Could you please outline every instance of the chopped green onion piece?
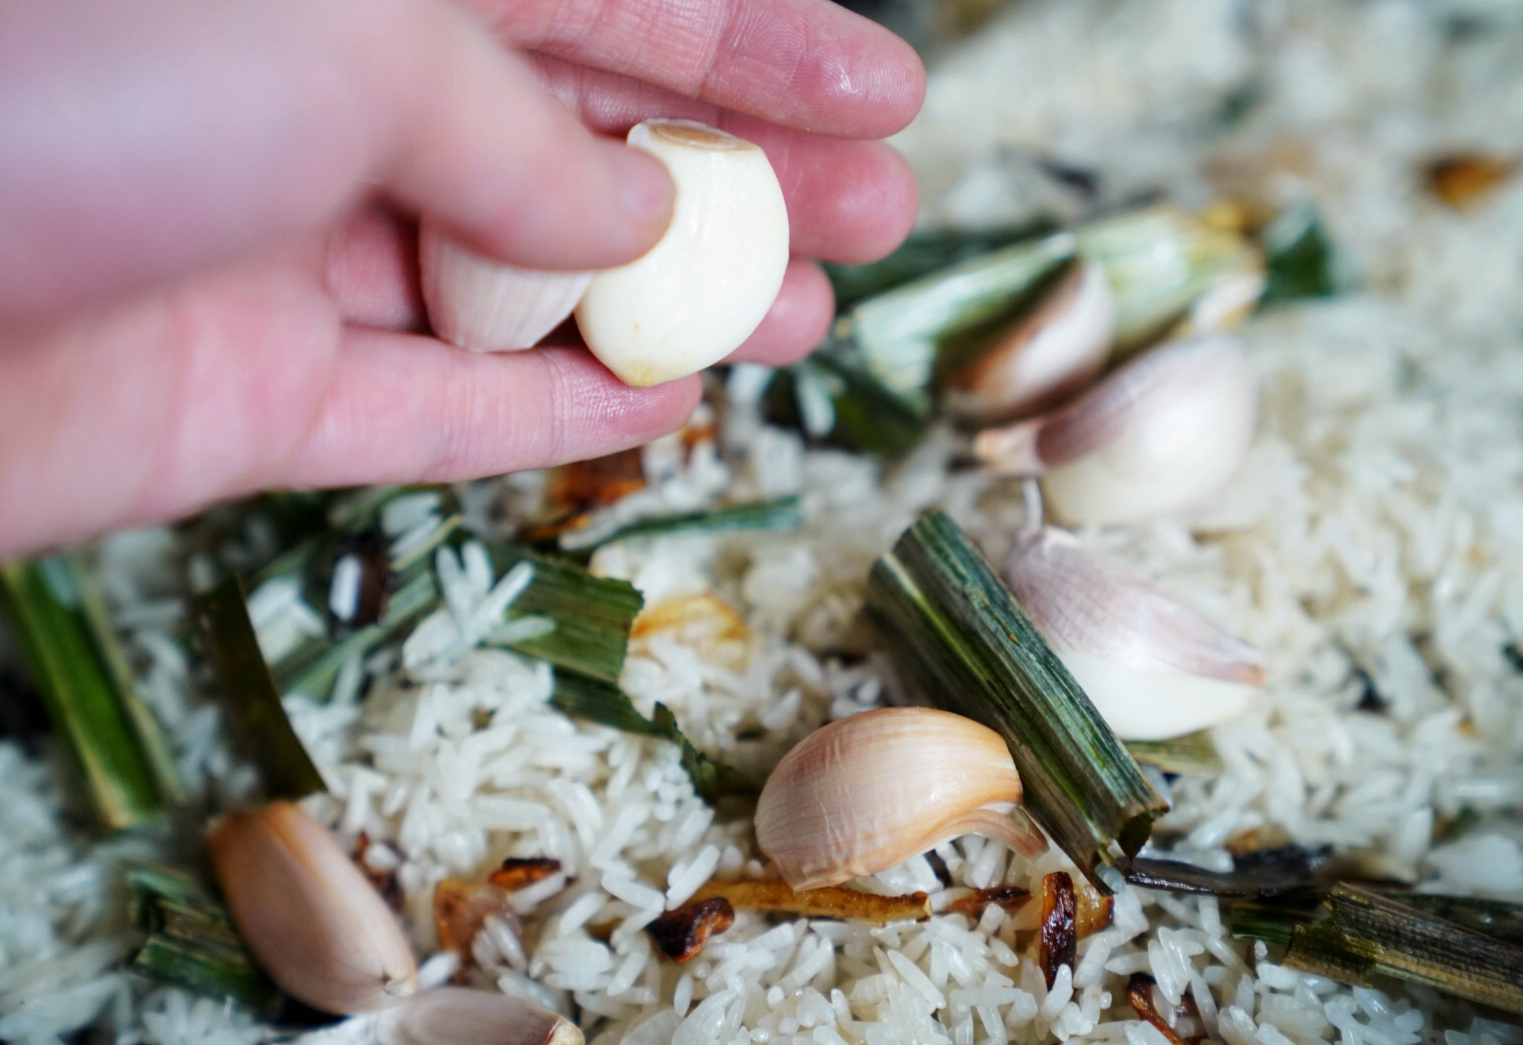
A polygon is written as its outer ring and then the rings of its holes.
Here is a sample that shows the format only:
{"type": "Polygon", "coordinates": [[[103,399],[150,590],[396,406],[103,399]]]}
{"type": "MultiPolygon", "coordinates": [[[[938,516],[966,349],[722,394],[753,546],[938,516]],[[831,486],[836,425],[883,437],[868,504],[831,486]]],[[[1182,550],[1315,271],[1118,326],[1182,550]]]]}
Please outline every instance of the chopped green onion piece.
{"type": "Polygon", "coordinates": [[[930,382],[939,354],[947,344],[1012,320],[1033,289],[1059,265],[1074,256],[1075,239],[1072,233],[1057,233],[1036,240],[1019,243],[955,265],[855,304],[842,321],[843,339],[853,343],[868,370],[888,388],[901,394],[924,390],[930,382]]]}
{"type": "Polygon", "coordinates": [[[607,533],[598,533],[595,529],[567,531],[560,536],[559,543],[564,550],[582,550],[621,540],[640,537],[726,532],[747,530],[782,531],[797,529],[803,525],[803,516],[798,507],[798,497],[786,497],[774,501],[703,510],[639,520],[607,533]]]}
{"type": "Polygon", "coordinates": [[[1200,731],[1173,739],[1156,741],[1126,741],[1125,745],[1137,762],[1151,765],[1166,773],[1209,776],[1219,774],[1224,766],[1209,731],[1200,731]]]}
{"type": "Polygon", "coordinates": [[[1043,236],[1052,231],[1050,222],[986,230],[936,230],[915,232],[894,252],[879,261],[856,265],[826,263],[824,267],[834,289],[838,307],[844,309],[867,297],[889,290],[923,276],[1013,244],[1043,236]]]}
{"type": "Polygon", "coordinates": [[[1116,346],[1124,351],[1140,347],[1172,327],[1204,293],[1228,279],[1264,268],[1258,248],[1237,234],[1212,227],[1170,204],[1125,213],[1078,229],[1079,252],[1103,266],[1116,300],[1116,346]]]}
{"type": "Polygon", "coordinates": [[[1001,733],[1009,745],[1022,779],[1026,807],[1097,888],[1108,894],[1120,889],[1123,879],[1114,849],[1133,857],[1150,836],[1151,822],[1168,808],[1063,665],[1048,648],[1013,597],[972,543],[948,517],[937,511],[916,522],[874,566],[869,577],[866,608],[900,667],[934,704],[977,720],[1001,733]]]}
{"type": "Polygon", "coordinates": [[[509,607],[508,622],[525,617],[543,617],[555,622],[555,631],[508,644],[515,650],[550,662],[558,667],[616,684],[626,657],[630,627],[644,604],[639,591],[626,581],[595,576],[580,566],[561,560],[534,554],[519,546],[500,545],[489,548],[495,569],[501,574],[527,558],[534,566],[533,580],[509,607]]]}
{"type": "Polygon", "coordinates": [[[274,668],[276,683],[280,693],[300,693],[317,700],[326,700],[343,665],[354,658],[362,658],[385,643],[399,637],[405,628],[435,608],[441,599],[437,585],[429,570],[420,570],[393,593],[381,621],[357,630],[332,643],[319,641],[306,645],[283,658],[274,668]]]}
{"type": "Polygon", "coordinates": [[[1370,975],[1387,975],[1517,1014],[1523,1014],[1523,947],[1498,940],[1377,892],[1340,883],[1323,904],[1327,915],[1319,921],[1295,925],[1284,963],[1287,967],[1357,984],[1366,984],[1370,975]]]}
{"type": "Polygon", "coordinates": [[[247,739],[260,771],[269,797],[296,799],[326,787],[286,715],[275,682],[261,651],[247,612],[246,597],[241,580],[233,574],[196,599],[197,613],[205,644],[218,674],[221,691],[239,735],[247,739]]]}
{"type": "Polygon", "coordinates": [[[1267,256],[1267,282],[1263,298],[1264,304],[1335,295],[1340,289],[1336,257],[1315,207],[1308,201],[1289,206],[1264,228],[1259,237],[1267,256]]]}
{"type": "Polygon", "coordinates": [[[113,831],[147,822],[183,800],[184,792],[159,724],[133,687],[132,675],[92,578],[78,558],[66,556],[0,566],[0,598],[33,672],[55,730],[79,765],[97,818],[103,827],[113,831]]]}
{"type": "Polygon", "coordinates": [[[154,865],[133,863],[126,867],[129,915],[149,936],[130,962],[134,971],[215,998],[229,999],[257,1013],[271,1015],[279,1004],[279,992],[250,956],[224,908],[194,881],[181,873],[154,865]]]}
{"type": "Polygon", "coordinates": [[[697,793],[711,804],[726,796],[739,795],[754,795],[760,791],[760,786],[740,772],[711,758],[696,748],[679,729],[675,716],[664,704],[657,703],[654,708],[653,720],[656,727],[680,748],[682,765],[692,780],[697,793]]]}

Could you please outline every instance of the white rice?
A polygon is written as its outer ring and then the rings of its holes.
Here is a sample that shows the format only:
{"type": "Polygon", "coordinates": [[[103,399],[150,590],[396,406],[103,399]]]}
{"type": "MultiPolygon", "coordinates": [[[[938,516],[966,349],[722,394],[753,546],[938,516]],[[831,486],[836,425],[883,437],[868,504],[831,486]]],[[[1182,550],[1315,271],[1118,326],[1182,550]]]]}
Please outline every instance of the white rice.
{"type": "MultiPolygon", "coordinates": [[[[1257,169],[1278,201],[1313,200],[1360,291],[1261,313],[1244,330],[1262,381],[1263,423],[1249,462],[1231,486],[1198,511],[1148,525],[1078,535],[1268,651],[1271,677],[1253,713],[1215,732],[1227,768],[1217,779],[1177,778],[1159,836],[1200,866],[1231,866],[1226,844],[1260,829],[1358,854],[1372,869],[1437,890],[1523,901],[1522,678],[1501,652],[1523,634],[1523,300],[1519,291],[1523,180],[1504,187],[1484,209],[1457,215],[1423,197],[1413,173],[1431,152],[1460,145],[1518,154],[1523,137],[1523,3],[1023,0],[979,38],[941,57],[923,119],[900,139],[925,188],[928,220],[976,225],[1079,210],[1082,201],[1031,160],[1039,152],[1097,171],[1105,200],[1159,185],[1195,204],[1257,169]],[[1252,82],[1263,99],[1242,125],[1204,140],[1197,128],[1252,82]],[[1490,33],[1444,35],[1456,11],[1489,24],[1490,33]],[[1378,715],[1362,711],[1359,669],[1385,703],[1378,715]],[[1264,159],[1290,143],[1299,157],[1291,170],[1264,159]],[[1457,838],[1439,834],[1463,810],[1473,823],[1457,838]]],[[[824,921],[771,922],[748,912],[684,967],[656,956],[643,926],[689,898],[711,876],[762,872],[747,822],[717,816],[695,795],[671,745],[569,720],[546,705],[553,679],[546,666],[480,643],[529,635],[546,623],[505,615],[528,579],[525,567],[497,577],[479,544],[435,562],[446,603],[399,646],[343,667],[330,705],[290,697],[291,717],[331,787],[309,807],[348,841],[365,832],[370,870],[395,874],[418,955],[434,954],[431,894],[444,876],[479,876],[507,856],[555,858],[564,870],[513,895],[525,932],[493,919],[475,942],[476,985],[523,995],[577,1019],[596,1043],[814,1042],[818,1045],[1079,1041],[1158,1045],[1163,1037],[1126,1005],[1126,978],[1147,971],[1170,1003],[1192,997],[1207,1035],[1224,1044],[1521,1045],[1523,1031],[1418,987],[1350,988],[1288,970],[1226,936],[1216,900],[1124,891],[1111,927],[1085,941],[1049,991],[1028,944],[1035,908],[880,927],[824,921]]],[[[658,440],[643,455],[651,486],[609,510],[601,527],[707,505],[797,495],[807,522],[801,532],[617,542],[595,552],[594,570],[635,582],[648,602],[708,592],[741,614],[745,637],[725,642],[658,633],[635,644],[622,682],[643,711],[665,702],[697,745],[758,776],[819,723],[905,697],[857,616],[868,566],[923,509],[942,506],[998,558],[1023,514],[1018,490],[952,466],[958,442],[942,431],[894,469],[763,425],[755,409],[764,374],[738,366],[715,441],[658,440]]],[[[155,835],[94,841],[56,751],[3,741],[0,761],[0,1041],[55,1042],[87,1026],[121,1043],[257,1042],[269,1032],[236,1011],[120,972],[127,947],[112,887],[120,859],[165,853],[155,835]]],[[[197,802],[212,810],[248,801],[255,788],[175,636],[171,539],[159,532],[115,537],[100,552],[103,585],[128,634],[146,700],[170,726],[175,758],[197,802]]],[[[884,894],[924,888],[942,908],[961,890],[1003,883],[1032,889],[1067,862],[1056,852],[1030,862],[972,836],[937,848],[950,888],[921,857],[857,885],[884,894]]],[[[261,643],[272,657],[323,626],[298,589],[276,580],[250,597],[261,643]]],[[[459,491],[467,523],[483,531],[542,496],[543,476],[521,475],[459,491]]],[[[389,502],[380,520],[395,553],[423,548],[441,521],[442,499],[427,491],[389,502]]],[[[806,425],[828,426],[829,400],[805,397],[806,425]]],[[[424,964],[431,983],[453,972],[439,955],[424,964]]],[[[348,607],[354,591],[337,577],[329,600],[348,607]]],[[[274,540],[252,528],[250,554],[274,540]]]]}

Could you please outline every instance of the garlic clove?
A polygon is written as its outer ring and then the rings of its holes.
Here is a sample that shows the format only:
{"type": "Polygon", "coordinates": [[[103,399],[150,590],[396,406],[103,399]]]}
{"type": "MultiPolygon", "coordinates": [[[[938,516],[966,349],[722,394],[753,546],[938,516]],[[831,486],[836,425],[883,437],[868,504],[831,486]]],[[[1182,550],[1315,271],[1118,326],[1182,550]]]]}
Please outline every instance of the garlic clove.
{"type": "Polygon", "coordinates": [[[1059,412],[979,434],[974,450],[990,469],[1002,475],[1041,475],[1043,494],[1058,516],[1078,524],[1127,523],[1164,514],[1195,502],[1224,483],[1238,469],[1251,443],[1256,416],[1256,390],[1251,366],[1241,342],[1227,335],[1210,334],[1165,345],[1127,363],[1059,412]]]}
{"type": "Polygon", "coordinates": [[[395,916],[328,831],[291,802],[279,801],[259,809],[226,814],[209,828],[208,841],[217,878],[236,924],[260,964],[286,992],[313,1007],[336,1014],[352,1014],[380,1009],[416,991],[417,964],[395,916]]]}
{"type": "Polygon", "coordinates": [[[1114,300],[1103,269],[1091,260],[1071,262],[1046,289],[1034,307],[977,359],[950,378],[946,402],[952,413],[967,419],[992,422],[1028,415],[1057,405],[1079,390],[1099,371],[1111,346],[1115,324],[1114,300]]]}
{"type": "Polygon", "coordinates": [[[591,272],[557,272],[530,270],[508,265],[472,252],[425,219],[420,232],[420,264],[423,295],[432,327],[442,339],[476,352],[512,351],[532,347],[571,315],[592,277],[591,272]]]}
{"type": "Polygon", "coordinates": [[[691,121],[650,119],[629,131],[628,144],[652,154],[666,166],[677,188],[673,216],[665,236],[646,254],[628,265],[595,273],[576,311],[578,326],[592,353],[625,383],[636,386],[655,385],[694,373],[730,355],[759,325],[780,291],[789,256],[789,223],[781,188],[763,150],[750,142],[691,121]]]}
{"type": "Polygon", "coordinates": [[[1048,527],[1020,538],[1005,564],[1004,577],[1031,620],[1117,735],[1130,740],[1167,739],[1216,725],[1243,714],[1265,675],[1259,650],[1222,630],[1206,617],[1165,594],[1155,586],[1083,550],[1071,535],[1048,527]]]}
{"type": "Polygon", "coordinates": [[[812,733],[785,755],[766,782],[758,803],[755,822],[759,847],[778,867],[789,887],[799,890],[829,886],[888,869],[951,838],[970,832],[994,837],[1027,856],[1046,850],[1046,838],[1024,815],[1010,816],[1022,796],[1019,777],[1005,742],[997,733],[971,720],[938,709],[880,708],[834,722],[812,733]]]}
{"type": "Polygon", "coordinates": [[[444,986],[419,995],[380,1015],[375,1022],[375,1037],[379,1045],[582,1045],[584,1035],[573,1023],[522,998],[493,991],[444,986]]]}

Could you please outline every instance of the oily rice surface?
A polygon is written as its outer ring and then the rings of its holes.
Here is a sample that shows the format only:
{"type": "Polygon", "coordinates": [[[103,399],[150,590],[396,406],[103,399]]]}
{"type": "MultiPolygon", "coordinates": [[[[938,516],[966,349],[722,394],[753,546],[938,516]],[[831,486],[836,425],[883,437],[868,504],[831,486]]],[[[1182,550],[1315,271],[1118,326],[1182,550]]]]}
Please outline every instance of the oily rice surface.
{"type": "MultiPolygon", "coordinates": [[[[1156,840],[1178,857],[1221,868],[1244,840],[1336,846],[1374,872],[1453,892],[1523,900],[1523,834],[1513,814],[1523,796],[1523,677],[1508,654],[1523,634],[1523,297],[1518,294],[1523,191],[1515,181],[1474,212],[1452,212],[1425,195],[1416,172],[1434,152],[1464,147],[1523,152],[1523,77],[1517,4],[1026,0],[935,65],[926,115],[900,141],[925,186],[929,221],[977,225],[1080,210],[1159,187],[1192,206],[1226,192],[1315,202],[1356,292],[1261,313],[1244,330],[1261,381],[1261,432],[1239,477],[1195,514],[1079,536],[1265,649],[1270,677],[1251,715],[1215,731],[1227,768],[1215,779],[1177,778],[1156,840]],[[1054,178],[1037,155],[1090,171],[1092,179],[1054,178]],[[1222,113],[1251,90],[1249,114],[1229,123],[1222,113]]],[[[1523,1033],[1418,988],[1351,989],[1276,967],[1262,951],[1227,939],[1216,901],[1126,890],[1112,926],[1079,942],[1078,961],[1048,988],[1034,958],[1035,907],[876,929],[852,923],[765,920],[747,913],[681,968],[654,954],[643,926],[713,877],[763,873],[744,807],[712,809],[695,796],[671,745],[571,721],[546,705],[553,679],[547,666],[479,644],[510,605],[514,587],[472,544],[435,563],[448,604],[399,644],[345,668],[328,705],[290,694],[287,707],[331,788],[309,808],[351,844],[365,833],[367,870],[395,882],[418,955],[433,954],[432,887],[445,876],[480,876],[506,856],[554,856],[564,872],[514,895],[518,927],[494,920],[477,939],[473,983],[526,995],[576,1017],[597,1042],[718,1042],[1163,1041],[1125,1002],[1129,976],[1151,974],[1162,1010],[1193,1001],[1185,1030],[1220,1042],[1515,1043],[1523,1033]]],[[[906,698],[858,615],[868,566],[925,508],[944,507],[999,560],[1023,516],[1018,490],[955,467],[958,441],[943,431],[894,469],[762,425],[749,402],[756,374],[737,371],[709,439],[658,441],[643,454],[651,486],[609,510],[610,522],[708,505],[799,494],[804,531],[620,542],[597,552],[594,569],[635,582],[649,606],[686,605],[685,625],[640,635],[622,681],[643,711],[665,702],[698,745],[759,777],[806,732],[831,719],[906,698]]],[[[50,1042],[88,1025],[121,1042],[256,1042],[270,1033],[241,1014],[120,971],[131,944],[112,882],[124,857],[197,861],[192,826],[98,843],[49,743],[5,739],[0,767],[11,789],[0,822],[0,1040],[50,1042]]],[[[177,640],[179,548],[156,531],[107,541],[99,563],[153,708],[165,722],[199,814],[250,800],[256,781],[231,752],[201,672],[177,640]]],[[[969,889],[1003,883],[1039,892],[1042,875],[1067,866],[1059,853],[1029,863],[972,836],[857,885],[883,893],[926,890],[941,909],[969,889]]],[[[290,584],[255,591],[250,612],[269,652],[323,626],[290,584]]],[[[544,476],[529,474],[462,490],[469,523],[486,533],[539,502],[544,476]]],[[[427,533],[441,505],[427,492],[391,505],[383,524],[398,545],[427,533]]],[[[368,1041],[362,1020],[315,1036],[368,1041]]],[[[448,979],[448,959],[429,960],[425,980],[448,979]]]]}

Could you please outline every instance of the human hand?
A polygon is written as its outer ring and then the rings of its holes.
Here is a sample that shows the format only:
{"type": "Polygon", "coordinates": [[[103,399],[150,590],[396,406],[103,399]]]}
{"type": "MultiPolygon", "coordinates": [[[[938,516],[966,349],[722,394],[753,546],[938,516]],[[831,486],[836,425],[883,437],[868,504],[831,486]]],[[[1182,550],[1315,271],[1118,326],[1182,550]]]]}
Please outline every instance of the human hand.
{"type": "Polygon", "coordinates": [[[626,389],[580,347],[473,356],[424,335],[416,268],[415,213],[430,212],[472,246],[523,266],[601,268],[636,258],[660,236],[670,209],[670,183],[655,160],[588,132],[617,134],[650,115],[698,119],[759,143],[769,154],[788,199],[795,258],[770,316],[733,358],[782,364],[817,343],[831,317],[830,287],[810,258],[863,261],[892,250],[914,221],[915,187],[902,161],[876,139],[900,128],[918,109],[924,77],[914,53],[884,30],[821,0],[476,0],[474,17],[444,0],[12,0],[0,6],[0,557],[169,517],[257,489],[463,479],[606,454],[680,426],[699,395],[696,377],[649,389],[626,389]]]}

